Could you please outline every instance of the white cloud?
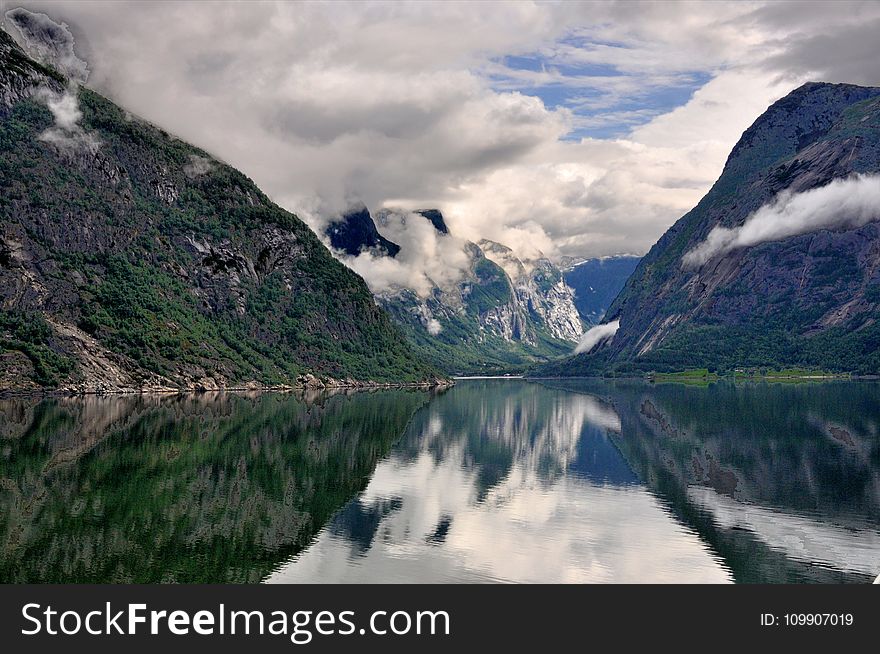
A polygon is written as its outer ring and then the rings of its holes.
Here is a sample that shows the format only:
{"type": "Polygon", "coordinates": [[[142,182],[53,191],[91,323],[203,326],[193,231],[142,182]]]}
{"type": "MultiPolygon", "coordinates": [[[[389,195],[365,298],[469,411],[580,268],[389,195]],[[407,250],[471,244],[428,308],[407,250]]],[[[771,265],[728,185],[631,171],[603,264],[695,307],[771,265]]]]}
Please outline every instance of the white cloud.
{"type": "MultiPolygon", "coordinates": [[[[365,279],[374,293],[392,292],[404,288],[412,289],[422,297],[427,297],[435,287],[446,290],[450,289],[463,279],[470,266],[471,259],[465,250],[465,241],[454,235],[441,235],[428,220],[418,214],[401,210],[386,210],[383,220],[381,211],[376,217],[382,235],[402,247],[396,257],[376,256],[370,251],[363,252],[356,257],[340,255],[340,259],[365,279]]],[[[324,223],[319,223],[319,233],[323,233],[324,223]]]]}
{"type": "Polygon", "coordinates": [[[616,320],[609,323],[598,325],[590,329],[582,335],[580,340],[574,350],[575,354],[586,352],[590,352],[595,346],[601,343],[612,339],[618,330],[620,325],[620,321],[616,320]]]}
{"type": "MultiPolygon", "coordinates": [[[[493,239],[529,256],[539,249],[551,257],[600,255],[646,250],[673,221],[693,206],[713,183],[738,136],[768,104],[808,78],[880,83],[880,59],[873,55],[880,8],[875,2],[820,8],[814,3],[482,3],[180,3],[26,2],[27,6],[69,23],[92,70],[91,84],[133,111],[239,167],[280,204],[303,215],[317,231],[329,216],[360,200],[370,207],[441,208],[454,234],[466,240],[493,239]],[[616,123],[634,127],[623,139],[565,141],[572,129],[616,123]],[[689,88],[696,79],[709,79],[685,104],[672,111],[658,99],[668,88],[689,88]],[[575,89],[571,100],[552,107],[536,97],[550,89],[575,89]],[[544,63],[534,71],[512,66],[509,56],[533,56],[544,63]]],[[[396,284],[412,273],[418,284],[435,273],[433,262],[418,271],[377,259],[378,275],[396,284]]],[[[357,271],[373,264],[362,258],[357,271]]]]}
{"type": "Polygon", "coordinates": [[[58,128],[65,131],[72,131],[78,128],[78,122],[82,118],[82,114],[79,108],[76,96],[70,93],[56,94],[45,88],[40,90],[38,95],[46,104],[55,119],[55,123],[58,128]]]}
{"type": "Polygon", "coordinates": [[[63,92],[59,93],[45,87],[38,89],[35,95],[37,99],[46,104],[53,116],[55,124],[42,132],[38,138],[43,141],[50,143],[62,150],[83,149],[93,153],[100,147],[100,140],[93,134],[85,131],[79,123],[82,114],[79,108],[77,95],[78,91],[78,86],[74,84],[63,92]]]}
{"type": "Polygon", "coordinates": [[[34,13],[22,8],[14,8],[2,14],[12,27],[11,32],[18,42],[31,57],[59,71],[68,78],[67,87],[62,94],[47,87],[38,88],[35,95],[36,99],[46,104],[53,116],[55,124],[40,134],[39,139],[52,144],[62,150],[78,149],[83,148],[94,153],[101,144],[96,136],[85,131],[79,124],[82,114],[79,108],[78,99],[79,86],[88,79],[89,71],[87,64],[74,52],[75,40],[66,23],[57,23],[44,13],[34,13]]]}
{"type": "Polygon", "coordinates": [[[528,257],[537,248],[552,257],[588,255],[595,256],[647,250],[671,223],[694,206],[719,175],[732,145],[758,114],[790,87],[768,75],[751,76],[735,71],[723,72],[698,91],[686,105],[637,129],[626,139],[547,143],[519,161],[501,167],[461,185],[459,196],[444,205],[453,230],[470,239],[489,238],[506,244],[528,257]]]}
{"type": "Polygon", "coordinates": [[[880,218],[880,175],[857,175],[851,178],[834,180],[825,186],[798,193],[784,191],[772,202],[762,207],[748,217],[742,225],[736,228],[714,227],[703,242],[685,254],[682,259],[682,267],[700,267],[712,258],[740,248],[749,247],[765,242],[781,240],[794,236],[819,230],[840,227],[857,227],[880,218]]]}
{"type": "Polygon", "coordinates": [[[188,163],[184,166],[183,171],[188,177],[195,178],[206,174],[210,172],[214,169],[214,164],[207,158],[194,154],[190,154],[188,163]]]}

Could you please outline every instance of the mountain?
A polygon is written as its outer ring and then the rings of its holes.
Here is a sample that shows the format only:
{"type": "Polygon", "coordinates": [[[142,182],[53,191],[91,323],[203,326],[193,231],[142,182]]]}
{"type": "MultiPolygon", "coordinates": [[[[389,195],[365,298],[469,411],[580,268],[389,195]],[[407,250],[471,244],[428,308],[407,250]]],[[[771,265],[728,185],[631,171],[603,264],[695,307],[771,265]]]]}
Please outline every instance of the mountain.
{"type": "Polygon", "coordinates": [[[574,306],[572,290],[565,282],[561,271],[549,260],[544,258],[520,260],[511,249],[503,245],[489,240],[484,239],[479,242],[479,246],[487,258],[502,268],[513,286],[515,298],[519,303],[522,310],[535,325],[537,329],[541,329],[556,339],[571,342],[576,341],[583,331],[583,325],[574,306]]]}
{"type": "Polygon", "coordinates": [[[370,293],[363,280],[337,261],[300,219],[275,205],[244,175],[203,152],[134,117],[95,92],[70,82],[55,70],[31,60],[6,32],[0,34],[0,389],[43,388],[90,391],[153,388],[181,389],[361,382],[435,382],[437,375],[418,359],[370,293]]]}
{"type": "Polygon", "coordinates": [[[449,234],[449,230],[445,222],[445,220],[440,211],[435,209],[418,211],[417,213],[428,219],[438,232],[445,235],[449,234]]]}
{"type": "MultiPolygon", "coordinates": [[[[561,271],[547,259],[521,260],[508,247],[484,239],[479,244],[461,241],[468,262],[461,278],[455,283],[435,283],[429,294],[420,295],[410,288],[397,288],[377,294],[377,301],[396,321],[422,356],[433,365],[450,374],[487,374],[520,372],[530,365],[569,353],[583,331],[582,323],[573,302],[572,290],[565,284],[561,271]]],[[[406,226],[412,215],[387,209],[377,212],[377,223],[385,229],[406,226]]],[[[426,218],[441,236],[452,238],[442,213],[434,209],[415,212],[415,219],[426,218]]],[[[378,230],[370,218],[371,227],[363,231],[368,234],[378,230]]],[[[382,255],[381,250],[373,249],[374,254],[382,255]]]]}
{"type": "Polygon", "coordinates": [[[665,233],[644,258],[606,314],[606,330],[617,330],[613,337],[601,339],[592,351],[543,369],[541,374],[582,374],[601,371],[675,370],[699,367],[726,370],[738,367],[817,367],[825,370],[880,373],[880,222],[880,89],[841,84],[809,83],[772,105],[743,135],[729,156],[720,178],[699,204],[665,233]]]}
{"type": "Polygon", "coordinates": [[[506,246],[482,240],[479,244],[468,243],[466,247],[470,265],[463,279],[451,288],[434,288],[430,296],[424,299],[408,289],[380,295],[379,302],[405,330],[411,341],[431,363],[449,374],[497,374],[523,372],[530,365],[569,353],[583,330],[570,290],[563,282],[561,272],[546,259],[522,262],[506,246]]]}
{"type": "Polygon", "coordinates": [[[383,237],[378,231],[372,218],[366,206],[344,214],[340,219],[330,223],[327,227],[325,232],[328,237],[333,248],[352,256],[358,256],[362,251],[375,250],[379,254],[394,257],[400,252],[400,246],[383,237]]]}
{"type": "Polygon", "coordinates": [[[588,259],[562,267],[565,282],[574,292],[574,303],[583,321],[591,325],[600,323],[608,308],[620,292],[642,257],[631,255],[618,255],[606,257],[588,259]]]}

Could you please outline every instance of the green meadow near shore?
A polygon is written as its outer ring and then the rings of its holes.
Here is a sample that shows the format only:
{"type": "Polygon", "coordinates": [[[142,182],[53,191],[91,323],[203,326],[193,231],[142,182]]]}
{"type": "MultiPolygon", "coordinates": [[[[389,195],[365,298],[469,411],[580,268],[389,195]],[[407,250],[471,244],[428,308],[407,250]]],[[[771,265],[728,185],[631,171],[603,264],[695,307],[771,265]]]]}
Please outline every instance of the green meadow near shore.
{"type": "Polygon", "coordinates": [[[728,373],[721,373],[703,369],[691,369],[678,372],[649,372],[644,377],[649,381],[659,383],[680,383],[700,385],[723,380],[738,382],[743,381],[794,382],[838,380],[854,378],[850,373],[838,373],[820,370],[793,368],[779,370],[765,369],[737,369],[728,373]]]}

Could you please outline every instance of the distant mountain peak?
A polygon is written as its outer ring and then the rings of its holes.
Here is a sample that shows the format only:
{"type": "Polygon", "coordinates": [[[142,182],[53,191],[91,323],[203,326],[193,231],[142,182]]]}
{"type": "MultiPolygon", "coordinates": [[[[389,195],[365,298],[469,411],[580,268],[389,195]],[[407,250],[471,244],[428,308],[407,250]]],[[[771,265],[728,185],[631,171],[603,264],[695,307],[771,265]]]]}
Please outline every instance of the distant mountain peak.
{"type": "Polygon", "coordinates": [[[642,258],[636,255],[612,255],[569,262],[561,267],[567,284],[574,290],[574,302],[583,320],[588,324],[596,324],[601,321],[606,311],[622,289],[642,258]]]}
{"type": "Polygon", "coordinates": [[[396,257],[400,250],[400,246],[382,236],[378,231],[371,215],[366,206],[361,205],[352,209],[328,225],[325,230],[333,248],[354,257],[365,251],[374,250],[380,254],[392,257],[396,257]]]}
{"type": "Polygon", "coordinates": [[[449,231],[442,213],[436,209],[428,209],[426,210],[420,210],[415,212],[428,220],[429,220],[438,232],[444,235],[448,235],[449,231]]]}

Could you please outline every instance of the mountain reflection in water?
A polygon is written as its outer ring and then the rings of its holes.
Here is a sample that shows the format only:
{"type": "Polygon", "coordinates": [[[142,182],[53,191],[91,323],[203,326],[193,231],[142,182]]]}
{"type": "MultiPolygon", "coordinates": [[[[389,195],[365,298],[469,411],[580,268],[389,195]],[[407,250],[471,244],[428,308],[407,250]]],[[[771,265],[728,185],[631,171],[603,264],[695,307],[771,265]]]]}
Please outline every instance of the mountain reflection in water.
{"type": "Polygon", "coordinates": [[[0,399],[0,580],[7,582],[259,582],[280,561],[303,549],[330,517],[365,485],[375,465],[399,437],[415,410],[429,399],[426,392],[384,391],[311,397],[271,394],[253,395],[216,393],[178,396],[131,396],[38,400],[0,399]]]}
{"type": "Polygon", "coordinates": [[[471,380],[441,394],[399,390],[316,396],[216,394],[210,395],[0,401],[0,581],[359,582],[501,581],[506,582],[869,582],[880,570],[880,385],[865,383],[693,387],[589,380],[531,383],[520,380],[471,380]]]}

